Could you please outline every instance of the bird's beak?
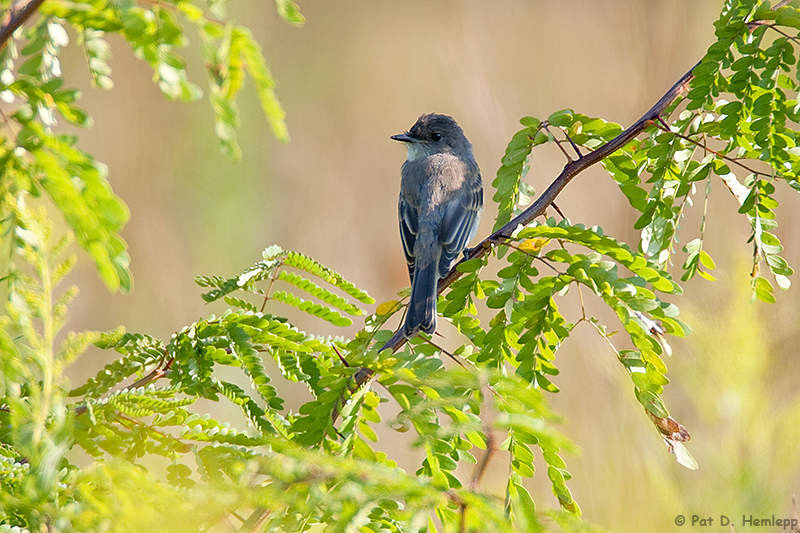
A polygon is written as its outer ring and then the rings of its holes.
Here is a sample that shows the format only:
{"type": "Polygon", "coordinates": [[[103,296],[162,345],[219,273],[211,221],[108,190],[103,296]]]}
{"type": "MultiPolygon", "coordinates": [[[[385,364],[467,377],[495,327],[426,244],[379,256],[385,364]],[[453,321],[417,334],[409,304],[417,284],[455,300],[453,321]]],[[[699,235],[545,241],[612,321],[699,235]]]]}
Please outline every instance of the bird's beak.
{"type": "Polygon", "coordinates": [[[403,133],[399,134],[393,135],[390,138],[397,141],[408,143],[412,143],[417,142],[416,138],[412,137],[407,133],[403,133]]]}

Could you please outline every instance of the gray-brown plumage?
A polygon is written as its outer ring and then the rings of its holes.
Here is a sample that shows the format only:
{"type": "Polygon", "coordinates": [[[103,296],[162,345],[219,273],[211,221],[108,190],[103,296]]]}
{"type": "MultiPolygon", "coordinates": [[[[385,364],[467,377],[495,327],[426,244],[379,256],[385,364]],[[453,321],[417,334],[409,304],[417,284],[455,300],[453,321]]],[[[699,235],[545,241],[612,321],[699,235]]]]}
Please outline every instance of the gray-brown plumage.
{"type": "Polygon", "coordinates": [[[428,114],[420,117],[407,133],[391,136],[407,146],[407,159],[403,165],[399,206],[400,231],[412,285],[412,290],[404,327],[404,337],[411,338],[421,331],[431,334],[436,328],[437,281],[447,274],[461,252],[475,235],[483,206],[483,186],[479,168],[473,157],[471,145],[456,122],[448,115],[428,114]]]}

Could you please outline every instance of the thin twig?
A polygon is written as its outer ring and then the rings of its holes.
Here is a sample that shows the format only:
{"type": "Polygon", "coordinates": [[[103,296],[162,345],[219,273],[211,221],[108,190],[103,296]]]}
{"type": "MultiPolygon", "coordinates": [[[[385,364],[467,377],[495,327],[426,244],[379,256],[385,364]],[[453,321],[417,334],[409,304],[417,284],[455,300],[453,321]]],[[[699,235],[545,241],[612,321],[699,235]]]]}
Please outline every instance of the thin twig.
{"type": "Polygon", "coordinates": [[[797,39],[797,37],[794,37],[779,29],[778,28],[775,24],[765,24],[767,27],[778,33],[783,36],[788,40],[792,41],[796,44],[800,45],[800,40],[797,39]]]}
{"type": "MultiPolygon", "coordinates": [[[[550,131],[549,126],[547,121],[542,123],[542,126],[548,133],[553,139],[555,143],[566,159],[572,163],[573,159],[566,151],[561,144],[561,141],[556,138],[554,134],[550,131]]],[[[577,154],[579,158],[583,155],[576,149],[577,154]]],[[[571,144],[572,142],[571,138],[570,140],[571,144]]],[[[573,148],[575,147],[573,142],[573,148]]]]}
{"type": "Polygon", "coordinates": [[[27,21],[40,7],[44,0],[21,0],[10,7],[0,20],[0,50],[2,50],[7,44],[15,30],[27,21]]]}
{"type": "Polygon", "coordinates": [[[564,134],[567,139],[579,157],[583,157],[583,155],[578,146],[571,138],[567,131],[564,131],[564,134]]]}
{"type": "Polygon", "coordinates": [[[449,357],[462,368],[466,370],[467,368],[465,364],[459,360],[456,356],[433,342],[432,339],[424,338],[425,342],[429,344],[435,348],[442,353],[443,353],[449,357]]]}
{"type": "Polygon", "coordinates": [[[169,440],[181,442],[179,439],[162,431],[158,430],[151,426],[139,420],[120,411],[115,414],[115,419],[123,426],[130,430],[133,426],[146,427],[155,434],[159,435],[165,439],[163,440],[169,440]]]}
{"type": "Polygon", "coordinates": [[[562,219],[566,219],[567,218],[554,201],[553,203],[552,201],[551,205],[555,210],[562,218],[562,219]]]}
{"type": "Polygon", "coordinates": [[[492,457],[498,448],[493,434],[490,429],[484,432],[487,440],[486,450],[480,463],[476,466],[476,470],[470,482],[469,486],[470,490],[475,491],[477,490],[487,470],[488,465],[492,457]]]}
{"type": "MultiPolygon", "coordinates": [[[[165,350],[164,355],[159,363],[152,371],[142,378],[136,381],[130,385],[122,388],[121,390],[133,390],[147,385],[156,380],[166,376],[172,365],[175,360],[174,356],[167,361],[166,364],[163,364],[167,357],[167,353],[165,350]]],[[[89,410],[86,404],[75,406],[75,414],[80,415],[85,413],[89,410]]]]}
{"type": "Polygon", "coordinates": [[[175,359],[173,356],[162,368],[161,364],[157,367],[146,376],[125,388],[131,390],[142,387],[151,383],[151,382],[166,376],[171,367],[171,366],[175,359]]]}
{"type": "Polygon", "coordinates": [[[704,143],[702,143],[690,137],[675,131],[672,131],[661,119],[656,126],[660,129],[696,146],[707,152],[714,154],[720,158],[738,166],[752,174],[770,177],[771,175],[764,172],[754,170],[740,162],[738,158],[731,157],[709,147],[704,143]]]}
{"type": "Polygon", "coordinates": [[[260,527],[267,519],[271,513],[270,510],[259,507],[255,509],[246,521],[242,525],[237,532],[244,533],[248,533],[254,531],[260,527]]]}

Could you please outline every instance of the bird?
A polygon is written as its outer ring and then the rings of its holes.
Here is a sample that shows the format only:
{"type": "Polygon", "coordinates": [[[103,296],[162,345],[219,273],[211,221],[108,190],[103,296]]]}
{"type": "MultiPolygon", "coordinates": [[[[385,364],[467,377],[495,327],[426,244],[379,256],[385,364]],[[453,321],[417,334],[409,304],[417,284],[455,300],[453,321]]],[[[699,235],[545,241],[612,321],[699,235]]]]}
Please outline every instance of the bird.
{"type": "Polygon", "coordinates": [[[431,334],[436,330],[436,308],[438,281],[447,274],[469,241],[475,236],[483,207],[483,185],[479,167],[474,158],[471,145],[461,128],[452,117],[440,114],[423,114],[407,132],[391,136],[391,139],[404,143],[407,149],[407,158],[401,169],[401,183],[398,207],[400,233],[411,282],[411,293],[403,329],[403,336],[407,339],[413,338],[420,332],[431,334]]]}

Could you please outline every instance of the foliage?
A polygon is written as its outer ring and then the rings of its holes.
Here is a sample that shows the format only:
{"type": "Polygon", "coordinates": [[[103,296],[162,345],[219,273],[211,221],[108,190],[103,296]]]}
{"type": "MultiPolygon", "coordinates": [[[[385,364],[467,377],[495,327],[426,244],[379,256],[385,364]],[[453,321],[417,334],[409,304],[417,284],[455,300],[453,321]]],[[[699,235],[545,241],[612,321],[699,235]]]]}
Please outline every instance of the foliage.
{"type": "MultiPolygon", "coordinates": [[[[713,470],[716,476],[733,481],[723,487],[717,486],[719,497],[733,507],[758,509],[761,514],[770,509],[779,510],[786,509],[788,499],[783,491],[770,490],[776,486],[791,486],[791,478],[799,465],[795,451],[800,443],[800,433],[796,424],[800,411],[800,399],[794,394],[787,394],[781,382],[789,383],[774,333],[775,329],[790,329],[791,319],[783,318],[778,309],[747,305],[734,305],[734,301],[746,304],[749,294],[747,285],[725,281],[704,287],[703,296],[710,299],[719,313],[699,315],[701,311],[690,306],[683,310],[687,318],[697,324],[691,344],[695,348],[690,356],[675,362],[676,369],[682,374],[685,391],[697,408],[692,426],[701,425],[718,438],[696,439],[692,446],[703,458],[703,468],[713,470]],[[718,400],[722,398],[747,398],[734,408],[720,409],[718,400]],[[738,431],[725,432],[732,423],[738,426],[738,431]],[[773,374],[776,369],[783,375],[777,381],[773,374]],[[757,458],[774,457],[767,464],[757,458]],[[739,472],[749,472],[745,477],[739,472]]],[[[675,472],[666,472],[649,469],[653,482],[646,485],[660,487],[664,500],[680,501],[684,510],[699,511],[698,502],[681,490],[681,484],[675,472]]],[[[702,479],[692,488],[699,493],[714,489],[708,479],[702,479]]]]}
{"type": "MultiPolygon", "coordinates": [[[[270,246],[257,264],[234,277],[198,276],[205,302],[229,305],[220,315],[201,319],[164,339],[123,331],[59,335],[76,288],[57,289],[77,259],[66,251],[72,234],[55,235],[40,197],[43,190],[112,289],[130,289],[129,259],[119,232],[129,216],[124,204],[109,188],[105,167],[77,148],[75,136],[52,133],[57,118],[86,127],[91,118],[74,105],[78,92],[62,88],[58,52],[67,43],[65,25],[76,30],[96,86],[111,88],[106,33],[119,33],[152,69],[159,88],[170,99],[195,100],[201,95],[176,51],[189,43],[181,21],[195,25],[209,73],[210,99],[223,151],[238,159],[236,98],[248,71],[277,138],[286,138],[284,119],[259,47],[247,29],[218,21],[223,16],[221,4],[51,1],[40,6],[40,16],[3,50],[0,97],[19,104],[5,121],[0,182],[6,311],[0,326],[0,522],[19,530],[110,531],[208,530],[235,521],[241,530],[478,531],[529,531],[594,529],[579,521],[580,508],[567,485],[571,477],[563,456],[578,448],[556,429],[559,419],[549,408],[546,393],[558,393],[556,353],[577,326],[587,323],[608,343],[632,381],[634,395],[680,464],[697,467],[685,446],[689,432],[671,417],[661,395],[668,382],[663,356],[672,354],[666,337],[688,334],[673,302],[683,291],[669,270],[679,256],[684,281],[698,274],[711,280],[714,261],[703,247],[704,222],[679,249],[679,224],[701,190],[705,205],[714,175],[735,195],[752,229],[754,298],[773,302],[772,283],[760,273],[764,263],[779,287],[788,288],[792,270],[780,256],[774,193],[783,182],[798,191],[797,102],[796,32],[800,27],[800,8],[728,0],[716,25],[718,39],[695,69],[688,96],[678,99],[641,135],[604,159],[602,163],[639,215],[640,242],[634,247],[592,228],[553,218],[522,225],[489,256],[459,263],[460,277],[439,301],[439,311],[465,338],[451,355],[420,336],[399,351],[377,349],[392,335],[385,325],[402,307],[388,301],[369,314],[361,307],[375,302],[341,274],[303,254],[270,246]],[[377,431],[390,401],[400,412],[389,424],[398,433],[411,432],[423,457],[416,472],[402,471],[388,453],[376,451],[377,431]],[[622,326],[625,349],[614,348],[609,326],[584,313],[572,322],[559,309],[559,300],[571,290],[613,309],[622,326]],[[91,344],[121,354],[84,384],[69,391],[62,370],[91,344]],[[365,325],[352,339],[322,337],[298,330],[281,311],[290,308],[341,327],[366,314],[365,325]],[[549,513],[536,506],[524,481],[534,476],[539,455],[561,510],[549,513]],[[503,495],[480,488],[488,463],[499,455],[509,466],[503,495]],[[295,412],[287,410],[274,382],[278,379],[303,384],[311,398],[295,412]],[[241,423],[214,419],[198,407],[200,399],[234,404],[241,413],[241,423]],[[504,263],[495,277],[482,272],[489,261],[504,263]]],[[[533,148],[554,142],[564,151],[597,150],[621,133],[621,126],[564,109],[543,120],[527,116],[510,143],[494,181],[498,228],[514,218],[534,193],[525,178],[533,148]]],[[[277,0],[277,12],[293,25],[303,20],[293,2],[277,0]]]]}
{"type": "MultiPolygon", "coordinates": [[[[0,56],[0,100],[15,107],[13,111],[4,113],[0,163],[3,173],[0,195],[39,197],[44,192],[53,202],[96,265],[102,278],[111,290],[130,290],[132,283],[126,246],[118,233],[130,217],[127,207],[113,192],[107,179],[107,168],[76,147],[75,135],[52,132],[59,118],[70,124],[83,127],[91,126],[91,117],[74,103],[80,98],[80,90],[64,88],[59,56],[60,50],[69,44],[68,26],[75,31],[85,52],[94,85],[105,90],[113,87],[109,65],[110,47],[104,36],[118,33],[129,43],[135,55],[153,68],[155,82],[164,95],[171,99],[198,100],[204,92],[187,75],[185,62],[177,52],[189,43],[184,24],[193,25],[200,36],[202,56],[207,66],[210,99],[215,115],[215,131],[226,153],[237,160],[241,155],[236,139],[239,116],[236,98],[249,72],[256,87],[260,102],[277,138],[289,141],[283,111],[274,93],[275,83],[267,67],[260,47],[246,28],[226,24],[216,19],[225,15],[223,3],[180,1],[169,3],[138,4],[134,2],[51,0],[40,6],[40,16],[19,38],[4,44],[0,56]]],[[[292,1],[278,0],[278,12],[291,24],[302,24],[303,19],[292,1]]],[[[9,235],[17,225],[7,207],[2,212],[3,234],[9,235]]],[[[3,275],[14,276],[14,259],[4,267],[3,275]]],[[[6,238],[3,242],[13,256],[15,249],[6,238]]]]}

